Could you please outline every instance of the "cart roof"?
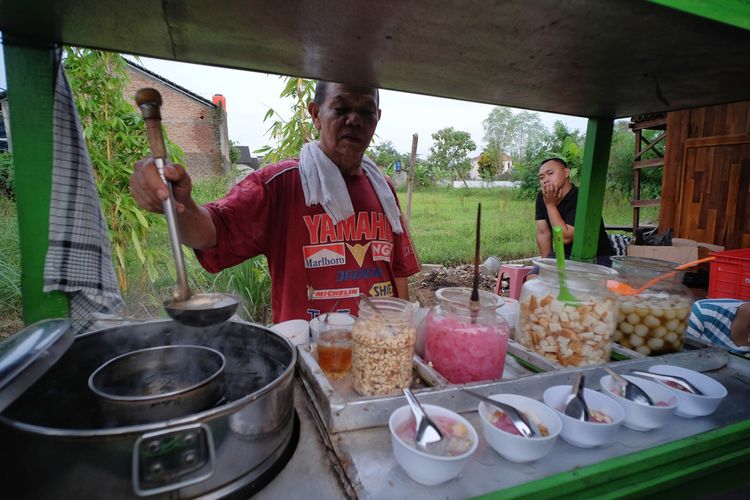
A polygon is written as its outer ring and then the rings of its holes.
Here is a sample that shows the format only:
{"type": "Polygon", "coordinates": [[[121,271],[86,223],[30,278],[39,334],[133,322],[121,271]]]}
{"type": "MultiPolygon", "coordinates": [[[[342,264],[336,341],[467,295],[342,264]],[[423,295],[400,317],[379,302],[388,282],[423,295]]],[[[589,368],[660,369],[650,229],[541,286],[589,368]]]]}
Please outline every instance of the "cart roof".
{"type": "MultiPolygon", "coordinates": [[[[582,116],[616,117],[750,99],[750,31],[641,0],[555,0],[465,1],[435,0],[418,2],[333,0],[274,2],[262,0],[229,0],[220,2],[111,0],[46,0],[20,2],[0,1],[0,26],[8,42],[14,36],[189,62],[377,86],[384,88],[582,116]]],[[[725,19],[741,27],[742,19],[730,14],[725,19]]]]}

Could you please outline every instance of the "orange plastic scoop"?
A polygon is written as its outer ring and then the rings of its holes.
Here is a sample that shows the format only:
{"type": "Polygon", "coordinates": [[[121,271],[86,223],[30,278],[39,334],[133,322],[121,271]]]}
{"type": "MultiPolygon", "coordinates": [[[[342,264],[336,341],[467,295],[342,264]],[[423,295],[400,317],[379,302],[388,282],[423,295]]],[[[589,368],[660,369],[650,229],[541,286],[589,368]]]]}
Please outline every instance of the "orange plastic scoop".
{"type": "Polygon", "coordinates": [[[715,260],[715,257],[708,257],[677,266],[674,271],[669,272],[656,277],[649,281],[639,288],[634,288],[627,284],[616,280],[608,280],[607,283],[608,289],[613,292],[620,295],[637,295],[659,282],[663,280],[668,279],[676,275],[679,271],[684,270],[702,263],[715,260]]]}

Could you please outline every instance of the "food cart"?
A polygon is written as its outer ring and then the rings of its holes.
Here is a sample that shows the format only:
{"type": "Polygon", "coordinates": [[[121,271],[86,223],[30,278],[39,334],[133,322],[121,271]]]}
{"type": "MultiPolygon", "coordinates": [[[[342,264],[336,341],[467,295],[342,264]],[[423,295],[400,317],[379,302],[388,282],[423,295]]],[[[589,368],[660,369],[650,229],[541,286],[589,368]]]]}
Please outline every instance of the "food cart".
{"type": "MultiPolygon", "coordinates": [[[[719,6],[671,1],[467,2],[336,2],[274,4],[258,1],[229,1],[209,9],[197,2],[70,1],[3,2],[0,15],[6,53],[22,256],[24,322],[69,316],[66,296],[42,292],[44,257],[47,246],[51,160],[52,69],[51,44],[63,43],[175,60],[315,78],[582,116],[589,118],[573,255],[584,260],[594,256],[613,119],[620,117],[750,99],[750,12],[743,2],[726,2],[719,6]]],[[[375,398],[348,397],[317,374],[313,351],[300,349],[294,396],[300,439],[285,465],[258,496],[445,498],[491,495],[501,497],[590,495],[633,496],[666,492],[692,495],[747,487],[750,435],[748,396],[750,379],[748,362],[719,349],[699,345],[659,359],[622,355],[618,366],[647,367],[660,361],[708,372],[728,388],[729,395],[712,417],[680,421],[656,434],[622,430],[615,446],[584,450],[559,442],[551,455],[529,466],[507,463],[484,443],[460,478],[440,486],[424,488],[408,479],[392,458],[386,420],[393,409],[404,404],[403,396],[375,398]]],[[[476,385],[483,393],[515,392],[538,398],[545,387],[570,381],[574,370],[551,370],[525,359],[521,350],[515,352],[524,364],[510,362],[505,379],[476,385]]],[[[458,393],[455,385],[434,383],[416,391],[421,400],[461,411],[478,427],[475,402],[458,393]]],[[[603,373],[592,366],[585,371],[595,379],[603,373]]],[[[219,489],[211,493],[220,497],[231,492],[219,489]]]]}

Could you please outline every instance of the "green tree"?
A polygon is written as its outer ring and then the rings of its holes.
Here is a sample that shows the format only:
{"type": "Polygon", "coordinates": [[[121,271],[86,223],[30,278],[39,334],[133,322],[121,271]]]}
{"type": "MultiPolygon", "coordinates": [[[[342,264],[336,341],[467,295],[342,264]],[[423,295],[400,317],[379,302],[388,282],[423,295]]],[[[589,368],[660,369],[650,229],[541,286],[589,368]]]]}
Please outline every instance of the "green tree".
{"type": "Polygon", "coordinates": [[[15,171],[12,155],[10,152],[2,152],[0,155],[0,194],[11,200],[15,200],[15,179],[14,181],[15,171]]]}
{"type": "Polygon", "coordinates": [[[313,100],[315,91],[315,81],[291,77],[281,77],[286,81],[280,96],[284,98],[289,98],[293,101],[290,107],[291,115],[289,119],[284,119],[281,114],[271,108],[267,112],[263,121],[273,120],[267,132],[275,145],[266,145],[253,152],[264,155],[263,164],[275,163],[285,158],[298,156],[304,144],[318,137],[318,134],[307,111],[308,104],[313,100]]]}
{"type": "Polygon", "coordinates": [[[609,190],[617,191],[628,195],[632,193],[633,183],[633,172],[632,165],[634,157],[634,135],[628,126],[628,121],[624,120],[620,120],[614,124],[607,177],[607,186],[609,190]]]}
{"type": "Polygon", "coordinates": [[[476,145],[468,132],[456,130],[452,127],[448,127],[431,134],[434,142],[431,147],[428,162],[437,172],[452,172],[455,177],[466,184],[465,177],[471,169],[471,163],[467,156],[472,150],[476,149],[476,145]]]}
{"type": "Polygon", "coordinates": [[[485,151],[480,154],[478,161],[478,166],[479,174],[483,181],[488,182],[492,181],[497,174],[499,170],[496,164],[495,159],[491,153],[485,151]]]}
{"type": "Polygon", "coordinates": [[[498,170],[502,165],[502,153],[508,154],[514,162],[523,157],[530,146],[540,140],[547,132],[538,113],[525,111],[514,114],[509,107],[496,106],[482,123],[485,132],[484,140],[487,145],[486,151],[494,157],[498,170]]]}
{"type": "Polygon", "coordinates": [[[396,150],[391,141],[384,141],[369,147],[366,153],[375,163],[375,164],[384,169],[394,166],[397,161],[401,161],[403,166],[403,159],[401,154],[396,150]]]}
{"type": "MultiPolygon", "coordinates": [[[[108,224],[115,267],[120,285],[123,290],[127,289],[126,254],[132,247],[153,281],[159,273],[155,268],[160,256],[154,254],[145,243],[151,226],[161,218],[140,209],[130,195],[128,180],[135,161],[148,155],[148,145],[141,115],[123,98],[123,90],[127,84],[126,63],[121,54],[71,47],[65,47],[64,67],[73,91],[93,167],[103,213],[108,224]]],[[[182,162],[182,151],[167,139],[167,147],[171,161],[182,162]]]]}
{"type": "Polygon", "coordinates": [[[544,159],[553,157],[562,158],[571,167],[571,180],[576,181],[582,165],[585,137],[578,129],[571,130],[562,121],[556,121],[551,131],[547,131],[528,145],[526,151],[517,165],[521,185],[518,193],[521,198],[534,198],[539,188],[538,175],[539,166],[544,159]]]}
{"type": "Polygon", "coordinates": [[[229,148],[229,152],[230,162],[232,165],[236,165],[239,160],[241,156],[241,153],[238,147],[239,143],[233,140],[230,140],[229,148]]]}

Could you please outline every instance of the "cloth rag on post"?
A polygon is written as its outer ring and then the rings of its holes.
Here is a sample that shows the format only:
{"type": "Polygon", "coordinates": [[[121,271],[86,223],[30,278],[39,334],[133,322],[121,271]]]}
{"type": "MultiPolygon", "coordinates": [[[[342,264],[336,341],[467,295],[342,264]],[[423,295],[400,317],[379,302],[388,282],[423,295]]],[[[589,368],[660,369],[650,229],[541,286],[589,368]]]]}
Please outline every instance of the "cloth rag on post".
{"type": "Polygon", "coordinates": [[[100,207],[98,194],[84,135],[71,90],[58,52],[58,67],[54,92],[53,127],[53,162],[49,225],[49,247],[46,255],[44,273],[44,292],[61,291],[69,293],[72,318],[84,318],[87,320],[74,323],[75,334],[81,333],[95,325],[91,319],[112,317],[123,304],[111,257],[107,226],[100,207]]]}
{"type": "MultiPolygon", "coordinates": [[[[318,141],[311,141],[304,146],[300,154],[300,175],[306,206],[320,204],[336,225],[354,215],[354,209],[342,174],[334,162],[329,159],[321,149],[318,141]]],[[[365,155],[362,160],[361,167],[371,184],[379,200],[394,233],[399,234],[404,233],[400,220],[400,212],[394,195],[385,177],[372,160],[365,155]]]]}

